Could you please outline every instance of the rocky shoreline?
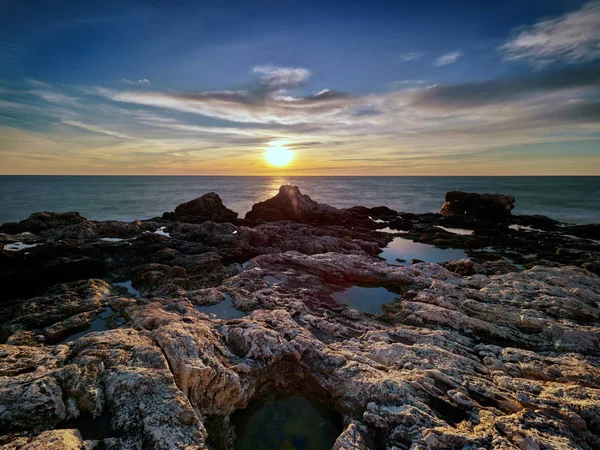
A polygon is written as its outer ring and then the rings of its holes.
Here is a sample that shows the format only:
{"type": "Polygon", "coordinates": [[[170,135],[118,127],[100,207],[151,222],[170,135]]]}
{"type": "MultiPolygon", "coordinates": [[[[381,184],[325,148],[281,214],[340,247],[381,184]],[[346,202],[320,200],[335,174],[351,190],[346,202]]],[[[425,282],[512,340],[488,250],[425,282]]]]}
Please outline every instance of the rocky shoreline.
{"type": "Polygon", "coordinates": [[[90,221],[75,213],[36,213],[24,221],[0,225],[0,259],[2,290],[0,309],[0,444],[2,449],[233,449],[237,435],[230,416],[258,400],[297,396],[321,401],[342,417],[343,427],[334,449],[444,449],[449,448],[600,449],[600,224],[568,225],[546,217],[512,215],[512,196],[484,197],[449,192],[441,214],[402,213],[384,207],[339,209],[313,201],[296,187],[283,186],[275,197],[255,205],[243,220],[225,206],[216,193],[207,194],[155,219],[132,222],[90,221]],[[443,262],[390,260],[379,255],[400,239],[440,249],[460,249],[468,258],[443,262]],[[390,292],[394,298],[374,313],[351,307],[334,298],[356,287],[368,301],[375,287],[390,292]]]}

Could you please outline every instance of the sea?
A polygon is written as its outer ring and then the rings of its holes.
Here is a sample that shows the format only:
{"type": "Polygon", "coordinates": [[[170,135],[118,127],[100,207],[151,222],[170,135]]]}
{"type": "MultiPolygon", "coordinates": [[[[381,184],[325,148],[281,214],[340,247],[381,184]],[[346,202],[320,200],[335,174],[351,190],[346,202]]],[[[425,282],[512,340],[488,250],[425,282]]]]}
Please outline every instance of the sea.
{"type": "Polygon", "coordinates": [[[282,184],[298,185],[302,192],[319,202],[338,207],[361,205],[369,207],[384,205],[401,212],[437,212],[442,205],[446,191],[459,190],[472,192],[513,194],[516,198],[514,214],[545,215],[561,221],[579,224],[600,223],[600,177],[430,177],[418,176],[374,177],[370,176],[300,177],[275,176],[271,177],[221,176],[11,176],[0,176],[0,223],[25,219],[33,212],[46,211],[61,212],[74,211],[91,220],[113,220],[130,221],[160,216],[164,212],[174,210],[177,205],[210,192],[218,193],[226,206],[244,216],[254,203],[265,200],[275,195],[282,184]]]}

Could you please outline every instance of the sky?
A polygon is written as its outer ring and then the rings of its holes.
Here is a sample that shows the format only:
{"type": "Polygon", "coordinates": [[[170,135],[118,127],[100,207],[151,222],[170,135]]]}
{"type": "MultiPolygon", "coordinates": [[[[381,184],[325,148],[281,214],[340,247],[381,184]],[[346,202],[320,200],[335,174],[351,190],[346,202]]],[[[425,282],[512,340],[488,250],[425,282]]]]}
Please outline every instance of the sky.
{"type": "Polygon", "coordinates": [[[327,0],[181,1],[144,0],[62,1],[0,0],[0,174],[211,175],[600,175],[600,1],[553,0],[453,1],[331,1],[327,0]],[[288,148],[294,156],[289,165],[275,168],[264,159],[266,150],[288,148]]]}

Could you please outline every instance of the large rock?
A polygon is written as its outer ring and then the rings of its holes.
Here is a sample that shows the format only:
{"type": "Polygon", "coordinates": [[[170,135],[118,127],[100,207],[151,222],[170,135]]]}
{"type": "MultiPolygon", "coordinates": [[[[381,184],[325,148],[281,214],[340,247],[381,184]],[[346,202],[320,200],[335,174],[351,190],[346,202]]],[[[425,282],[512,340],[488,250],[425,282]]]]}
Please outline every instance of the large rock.
{"type": "Polygon", "coordinates": [[[180,205],[176,207],[175,212],[177,215],[188,216],[194,216],[207,221],[220,222],[228,222],[235,221],[239,214],[227,208],[223,203],[219,195],[213,192],[210,192],[196,199],[180,205]]]}
{"type": "Polygon", "coordinates": [[[249,220],[266,221],[266,222],[286,220],[309,223],[325,223],[339,221],[344,214],[344,211],[326,204],[322,204],[313,200],[307,195],[301,193],[300,189],[296,186],[286,185],[282,185],[277,195],[270,199],[253,205],[252,210],[247,213],[245,218],[249,220]]]}
{"type": "Polygon", "coordinates": [[[515,199],[513,195],[495,194],[488,194],[470,193],[459,191],[451,191],[446,193],[445,202],[441,209],[440,213],[445,216],[452,215],[461,215],[474,218],[495,220],[502,219],[509,217],[514,206],[515,199]]]}
{"type": "Polygon", "coordinates": [[[77,212],[68,212],[64,213],[52,212],[38,212],[30,215],[30,217],[19,222],[9,222],[5,223],[0,226],[0,232],[10,234],[24,233],[25,232],[32,233],[60,228],[79,226],[87,226],[92,225],[90,221],[83,217],[77,212]]]}

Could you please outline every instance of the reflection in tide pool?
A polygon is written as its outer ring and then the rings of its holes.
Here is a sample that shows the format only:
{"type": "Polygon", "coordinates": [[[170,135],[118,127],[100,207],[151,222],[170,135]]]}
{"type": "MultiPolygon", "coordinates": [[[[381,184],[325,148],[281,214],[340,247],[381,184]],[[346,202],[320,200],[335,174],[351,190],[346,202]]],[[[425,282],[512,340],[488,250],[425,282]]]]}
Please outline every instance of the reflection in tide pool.
{"type": "Polygon", "coordinates": [[[199,306],[195,307],[196,310],[203,313],[216,316],[217,318],[226,320],[245,317],[248,314],[244,312],[237,309],[233,306],[232,300],[230,295],[224,292],[225,300],[217,304],[206,306],[199,306]]]}
{"type": "Polygon", "coordinates": [[[93,332],[106,331],[110,328],[107,327],[106,321],[114,312],[111,307],[107,307],[104,311],[97,315],[95,319],[91,321],[90,326],[84,330],[69,336],[58,343],[62,344],[76,340],[88,334],[93,332]]]}
{"type": "Polygon", "coordinates": [[[458,249],[445,249],[437,248],[432,245],[415,242],[404,238],[395,238],[383,251],[380,255],[389,263],[398,264],[398,259],[405,260],[407,265],[413,259],[417,259],[422,261],[435,263],[461,259],[467,257],[466,253],[462,250],[458,249]]]}
{"type": "Polygon", "coordinates": [[[382,312],[382,305],[392,302],[396,298],[400,296],[382,287],[366,287],[354,286],[343,291],[333,293],[332,298],[338,302],[346,305],[350,307],[367,313],[378,314],[382,312]]]}
{"type": "Polygon", "coordinates": [[[125,288],[130,295],[132,295],[136,298],[140,298],[141,295],[139,291],[132,286],[132,282],[133,281],[130,280],[123,282],[118,282],[114,283],[114,285],[119,286],[125,288]]]}
{"type": "Polygon", "coordinates": [[[281,400],[260,402],[251,405],[247,408],[232,414],[231,421],[236,426],[237,440],[234,450],[286,450],[291,449],[314,450],[327,450],[331,449],[342,430],[341,416],[321,404],[313,403],[302,397],[290,397],[281,400]]]}

